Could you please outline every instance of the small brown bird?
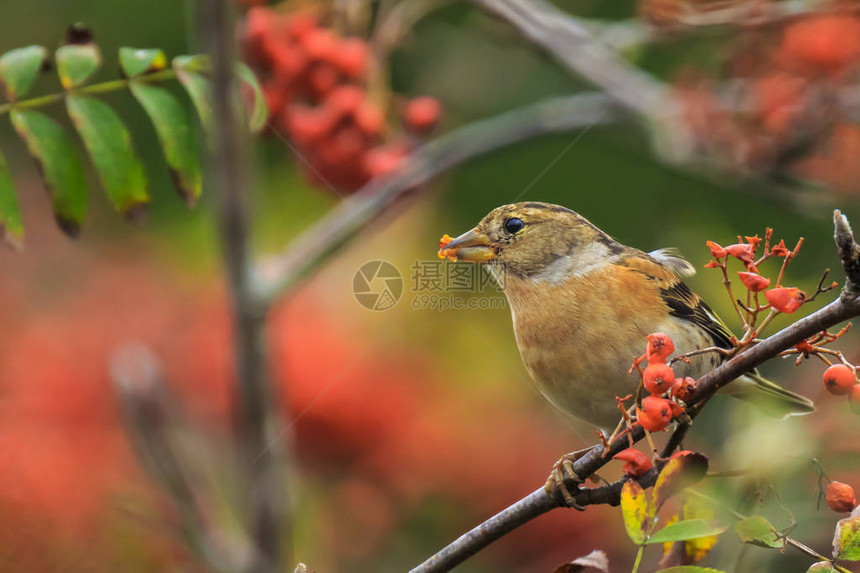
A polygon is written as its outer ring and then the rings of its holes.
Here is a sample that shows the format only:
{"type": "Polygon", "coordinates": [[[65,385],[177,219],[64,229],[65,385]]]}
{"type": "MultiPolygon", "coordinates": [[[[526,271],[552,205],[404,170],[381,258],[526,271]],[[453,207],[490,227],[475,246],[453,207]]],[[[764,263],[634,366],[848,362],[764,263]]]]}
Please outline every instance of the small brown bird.
{"type": "MultiPolygon", "coordinates": [[[[540,392],[561,411],[602,428],[611,428],[620,420],[615,397],[628,395],[637,388],[638,376],[628,373],[633,357],[642,353],[648,333],[663,332],[672,337],[678,354],[713,346],[730,350],[732,333],[704,302],[680,280],[695,273],[695,267],[669,250],[659,250],[648,254],[618,242],[572,210],[552,204],[528,202],[502,206],[493,210],[474,228],[441,248],[440,255],[454,260],[487,263],[503,289],[511,309],[517,343],[524,363],[540,392]]],[[[765,411],[777,417],[814,411],[812,402],[750,372],[728,386],[732,394],[758,402],[765,411]]],[[[710,352],[673,365],[677,375],[698,378],[719,364],[724,358],[720,352],[710,352]]]]}

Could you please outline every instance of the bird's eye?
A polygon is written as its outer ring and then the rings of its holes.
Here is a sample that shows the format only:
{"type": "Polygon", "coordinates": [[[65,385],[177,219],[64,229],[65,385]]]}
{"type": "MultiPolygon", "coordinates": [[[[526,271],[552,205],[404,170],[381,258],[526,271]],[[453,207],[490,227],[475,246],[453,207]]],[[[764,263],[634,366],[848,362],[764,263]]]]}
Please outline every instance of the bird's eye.
{"type": "Polygon", "coordinates": [[[504,228],[507,233],[514,234],[523,229],[525,224],[521,219],[517,218],[508,218],[504,223],[504,228]]]}

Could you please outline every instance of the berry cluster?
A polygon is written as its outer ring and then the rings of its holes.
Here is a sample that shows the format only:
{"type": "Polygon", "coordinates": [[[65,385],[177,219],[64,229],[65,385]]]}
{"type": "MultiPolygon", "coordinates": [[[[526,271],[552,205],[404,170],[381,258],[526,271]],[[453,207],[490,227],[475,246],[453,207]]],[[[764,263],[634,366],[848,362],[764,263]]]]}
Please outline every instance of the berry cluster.
{"type": "Polygon", "coordinates": [[[846,128],[853,129],[850,114],[844,105],[839,104],[860,70],[860,18],[850,10],[838,10],[827,13],[814,13],[759,29],[757,34],[738,34],[723,78],[704,77],[700,72],[688,70],[676,84],[676,93],[683,105],[685,122],[693,137],[696,153],[733,169],[756,174],[784,172],[829,182],[833,175],[825,170],[818,159],[840,153],[833,146],[844,142],[846,128]]]}
{"type": "MultiPolygon", "coordinates": [[[[767,227],[764,239],[757,236],[743,238],[739,237],[737,243],[723,247],[712,241],[706,241],[713,260],[707,264],[705,268],[717,268],[721,270],[730,295],[746,328],[745,338],[760,332],[765,324],[778,312],[790,314],[798,310],[807,300],[806,293],[795,287],[783,287],[781,284],[787,267],[802,245],[803,239],[799,239],[793,250],[788,250],[783,240],[771,247],[772,229],[767,227]],[[739,260],[747,270],[737,272],[737,276],[747,290],[747,297],[745,305],[735,299],[728,276],[727,264],[730,257],[739,260]],[[776,287],[768,289],[773,281],[760,273],[759,266],[770,258],[781,258],[783,262],[776,280],[776,287]],[[759,315],[766,311],[770,313],[756,329],[756,322],[759,315]],[[756,258],[756,253],[763,242],[763,253],[760,257],[756,258]],[[760,304],[759,295],[763,292],[766,304],[760,304]]],[[[833,284],[825,291],[837,286],[833,284]]]]}
{"type": "Polygon", "coordinates": [[[643,386],[651,394],[641,400],[641,407],[636,407],[636,421],[646,430],[650,432],[660,431],[666,428],[672,419],[684,413],[684,402],[689,400],[694,396],[697,389],[697,382],[691,377],[680,378],[675,376],[673,369],[666,362],[675,349],[673,341],[667,334],[661,333],[648,334],[645,354],[635,360],[632,370],[639,369],[643,386]],[[647,360],[647,365],[643,370],[640,365],[647,360]]]}
{"type": "Polygon", "coordinates": [[[390,126],[379,97],[371,97],[368,90],[370,73],[375,65],[368,42],[358,37],[342,37],[324,25],[322,14],[308,9],[289,13],[280,13],[265,7],[255,7],[248,11],[245,27],[245,51],[247,59],[258,69],[270,113],[270,128],[286,133],[299,157],[299,163],[311,181],[347,192],[356,190],[373,177],[384,175],[394,170],[411,147],[431,132],[440,119],[442,110],[438,101],[430,97],[418,97],[402,105],[404,134],[390,126]]]}

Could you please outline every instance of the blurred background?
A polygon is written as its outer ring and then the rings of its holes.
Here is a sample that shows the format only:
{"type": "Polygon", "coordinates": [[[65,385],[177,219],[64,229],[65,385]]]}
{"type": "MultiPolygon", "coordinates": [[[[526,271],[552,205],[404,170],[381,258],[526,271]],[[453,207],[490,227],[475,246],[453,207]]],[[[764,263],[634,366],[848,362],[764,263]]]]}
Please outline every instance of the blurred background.
{"type": "MultiPolygon", "coordinates": [[[[784,157],[805,136],[790,117],[803,106],[792,99],[778,118],[728,118],[695,108],[709,80],[759,80],[776,67],[787,22],[756,28],[724,26],[693,33],[675,31],[649,2],[579,0],[557,5],[589,20],[654,26],[660,39],[624,51],[630,61],[679,88],[712,133],[734,121],[735,137],[713,144],[725,169],[667,165],[653,149],[651,136],[631,122],[537,139],[483,156],[444,175],[364,233],[272,313],[269,323],[270,361],[289,429],[279,446],[293,449],[293,554],[315,571],[398,571],[416,565],[455,537],[541,485],[558,455],[594,443],[593,429],[566,422],[534,392],[518,355],[506,303],[494,287],[451,295],[481,308],[423,309],[413,281],[417,261],[447,270],[435,256],[440,235],[465,232],[494,207],[517,200],[548,201],[575,209],[617,239],[646,251],[676,245],[699,269],[709,260],[705,240],[726,244],[770,227],[789,244],[807,238],[786,282],[812,292],[826,267],[841,284],[842,276],[832,239],[831,210],[837,206],[858,222],[857,130],[848,119],[830,118],[832,128],[789,160],[784,157]],[[369,311],[353,296],[354,275],[362,264],[376,259],[391,262],[404,278],[404,293],[390,310],[369,311]]],[[[7,121],[0,121],[0,145],[12,168],[27,230],[24,252],[0,251],[0,565],[3,571],[161,571],[200,570],[176,531],[177,516],[138,464],[124,432],[107,365],[113,353],[127,341],[144,342],[162,359],[173,398],[205,437],[202,459],[214,485],[212,514],[228,513],[230,480],[218,475],[217,450],[230,440],[230,386],[233,381],[228,305],[208,195],[194,211],[186,208],[174,190],[151,126],[126,92],[104,97],[128,123],[150,179],[153,200],[146,226],[134,227],[114,216],[92,172],[89,214],[80,239],[70,241],[56,228],[36,168],[7,121]]],[[[765,375],[817,401],[817,413],[775,424],[734,400],[718,397],[696,422],[685,446],[709,453],[714,470],[757,470],[755,475],[708,480],[706,486],[752,514],[760,497],[774,524],[791,523],[765,484],[772,484],[799,523],[792,535],[828,555],[835,514],[817,505],[818,475],[809,458],[816,457],[832,479],[858,484],[860,420],[846,403],[823,392],[820,363],[795,366],[790,359],[765,365],[765,375]]],[[[436,134],[551,96],[579,92],[585,87],[506,25],[466,3],[438,2],[400,37],[386,67],[388,115],[394,125],[412,97],[429,96],[442,108],[436,134]]],[[[0,52],[32,43],[55,47],[73,21],[89,24],[106,58],[95,82],[116,78],[118,47],[161,47],[171,56],[197,50],[188,2],[29,0],[0,7],[0,52]]],[[[254,140],[254,244],[259,253],[279,250],[364,181],[345,177],[335,192],[308,175],[282,137],[295,140],[277,118],[290,105],[273,80],[264,81],[274,117],[271,131],[254,140]]],[[[584,513],[557,510],[530,523],[463,565],[459,571],[546,571],[598,547],[609,554],[613,572],[630,568],[634,554],[617,509],[600,506],[584,513]]],[[[809,558],[741,545],[727,533],[703,564],[738,571],[804,571],[809,558]]],[[[808,75],[801,86],[756,87],[782,101],[812,85],[840,90],[857,77],[856,61],[822,78],[808,75]]],[[[704,269],[688,281],[726,320],[734,315],[717,274],[704,269]]],[[[246,55],[265,79],[273,63],[260,56],[251,33],[246,55]]],[[[289,2],[276,8],[283,13],[315,9],[310,2],[289,2]]],[[[857,361],[857,337],[850,333],[839,346],[857,361]]],[[[60,90],[49,74],[38,86],[41,94],[60,90]]],[[[621,463],[612,463],[601,476],[617,479],[621,463]]],[[[69,126],[59,105],[48,112],[69,126]]],[[[397,135],[414,143],[427,135],[397,135]]],[[[799,314],[824,305],[826,295],[799,314]]]]}

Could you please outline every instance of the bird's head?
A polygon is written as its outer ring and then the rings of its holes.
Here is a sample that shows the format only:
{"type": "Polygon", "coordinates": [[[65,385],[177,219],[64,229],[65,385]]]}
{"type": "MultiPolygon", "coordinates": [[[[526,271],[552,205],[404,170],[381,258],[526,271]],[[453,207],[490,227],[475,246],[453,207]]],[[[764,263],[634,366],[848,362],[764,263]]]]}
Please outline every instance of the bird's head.
{"type": "Polygon", "coordinates": [[[583,217],[567,208],[551,204],[534,202],[524,202],[498,207],[483,218],[475,228],[451,240],[440,243],[439,256],[452,260],[476,262],[490,262],[521,278],[552,281],[603,262],[621,248],[619,244],[583,217]]]}

